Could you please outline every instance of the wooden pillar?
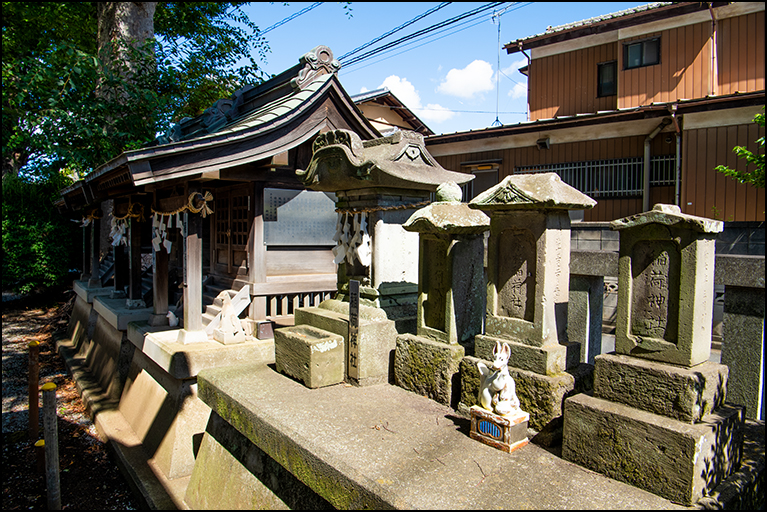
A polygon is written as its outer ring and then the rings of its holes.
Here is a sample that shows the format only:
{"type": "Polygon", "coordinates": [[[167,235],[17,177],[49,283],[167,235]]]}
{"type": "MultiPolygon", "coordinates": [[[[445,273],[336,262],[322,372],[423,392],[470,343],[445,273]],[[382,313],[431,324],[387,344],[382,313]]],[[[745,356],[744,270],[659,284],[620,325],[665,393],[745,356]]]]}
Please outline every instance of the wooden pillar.
{"type": "MultiPolygon", "coordinates": [[[[248,240],[248,257],[249,283],[265,283],[267,278],[266,265],[266,247],[264,244],[264,226],[263,222],[264,202],[264,182],[257,182],[255,185],[254,198],[253,203],[254,207],[251,213],[253,220],[248,240]]],[[[258,297],[253,297],[249,309],[249,318],[253,320],[265,320],[266,302],[266,297],[262,296],[258,297]]]]}
{"type": "Polygon", "coordinates": [[[129,267],[128,257],[126,253],[125,246],[121,243],[117,244],[119,245],[113,246],[114,256],[114,290],[112,294],[113,298],[125,296],[127,280],[126,278],[129,270],[128,265],[129,267]]]}
{"type": "MultiPolygon", "coordinates": [[[[200,214],[184,211],[184,218],[184,291],[183,301],[184,305],[183,318],[184,324],[183,335],[180,341],[184,343],[207,341],[207,335],[203,329],[202,318],[202,250],[203,220],[200,214]]],[[[194,189],[190,184],[189,193],[200,191],[199,187],[194,189]]]]}
{"type": "Polygon", "coordinates": [[[99,260],[100,252],[100,242],[101,238],[100,233],[100,227],[101,223],[100,219],[94,218],[91,223],[90,242],[91,276],[87,286],[91,288],[96,287],[102,287],[100,276],[99,260]]]}
{"type": "Polygon", "coordinates": [[[160,251],[153,251],[153,313],[151,314],[148,322],[150,326],[155,326],[168,325],[168,321],[167,317],[169,300],[168,291],[168,266],[169,256],[165,248],[161,246],[160,251]]]}
{"type": "Polygon", "coordinates": [[[147,307],[142,297],[141,276],[141,228],[137,218],[130,218],[129,229],[129,251],[128,263],[129,269],[128,296],[126,304],[129,309],[147,307]]]}
{"type": "Polygon", "coordinates": [[[90,233],[89,226],[85,226],[82,228],[83,246],[83,269],[79,280],[85,281],[90,280],[92,274],[91,263],[90,239],[91,239],[90,233]]]}

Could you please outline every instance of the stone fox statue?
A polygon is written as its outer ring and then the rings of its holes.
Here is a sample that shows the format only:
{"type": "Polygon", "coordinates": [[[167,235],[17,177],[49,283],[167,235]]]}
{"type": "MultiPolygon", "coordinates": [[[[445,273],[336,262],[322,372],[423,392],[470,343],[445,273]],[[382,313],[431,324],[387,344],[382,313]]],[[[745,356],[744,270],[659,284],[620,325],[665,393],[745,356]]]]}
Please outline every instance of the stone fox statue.
{"type": "Polygon", "coordinates": [[[480,374],[480,389],[478,398],[481,406],[500,415],[506,415],[520,408],[520,403],[515,390],[515,382],[509,373],[507,364],[510,354],[510,348],[506,342],[502,347],[499,340],[493,350],[494,360],[490,369],[482,362],[477,363],[480,374]]]}

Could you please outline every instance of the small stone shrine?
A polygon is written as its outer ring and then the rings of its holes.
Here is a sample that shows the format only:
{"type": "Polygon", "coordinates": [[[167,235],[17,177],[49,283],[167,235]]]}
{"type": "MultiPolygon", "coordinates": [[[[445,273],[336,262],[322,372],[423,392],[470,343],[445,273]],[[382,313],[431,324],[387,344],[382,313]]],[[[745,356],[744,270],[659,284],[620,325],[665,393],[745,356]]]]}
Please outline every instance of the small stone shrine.
{"type": "Polygon", "coordinates": [[[620,231],[619,287],[615,353],[596,356],[593,396],[578,394],[565,401],[563,455],[565,459],[685,505],[694,504],[739,467],[742,447],[743,407],[725,405],[728,370],[727,366],[709,361],[712,323],[715,238],[724,226],[720,221],[682,214],[678,206],[658,204],[650,211],[613,221],[612,228],[620,231]]]}
{"type": "MultiPolygon", "coordinates": [[[[363,142],[355,132],[341,129],[322,133],[314,140],[312,158],[306,170],[297,170],[296,174],[307,187],[315,190],[335,193],[338,216],[334,253],[338,269],[338,292],[335,298],[326,300],[316,307],[296,308],[295,325],[310,325],[320,332],[334,333],[348,340],[349,320],[349,280],[359,281],[360,308],[357,344],[345,343],[346,379],[360,385],[390,382],[397,334],[415,331],[417,298],[418,252],[418,236],[403,229],[402,225],[416,209],[428,203],[430,194],[442,183],[451,181],[462,184],[472,180],[472,175],[444,170],[426,150],[422,135],[414,132],[400,131],[386,137],[363,142]]],[[[279,328],[275,333],[275,345],[283,343],[279,328]]]]}
{"type": "MultiPolygon", "coordinates": [[[[580,344],[568,343],[566,331],[568,295],[569,290],[570,222],[568,210],[592,208],[597,202],[563,182],[554,172],[509,176],[468,203],[471,208],[484,210],[491,216],[487,256],[487,297],[485,334],[475,336],[475,357],[492,362],[494,349],[499,341],[507,343],[510,348],[508,366],[516,381],[522,406],[531,412],[530,427],[540,430],[561,414],[562,398],[576,387],[576,379],[565,371],[579,366],[580,344]]],[[[472,362],[466,366],[468,372],[477,364],[472,362]]]]}
{"type": "Polygon", "coordinates": [[[489,227],[489,219],[483,212],[470,209],[466,203],[461,203],[461,189],[456,183],[445,183],[437,189],[437,201],[415,212],[403,226],[406,231],[420,233],[417,325],[416,335],[404,334],[397,337],[395,356],[395,384],[433,399],[445,405],[456,405],[457,396],[453,399],[453,381],[466,348],[471,348],[475,335],[481,333],[484,303],[483,246],[483,234],[489,227]]]}

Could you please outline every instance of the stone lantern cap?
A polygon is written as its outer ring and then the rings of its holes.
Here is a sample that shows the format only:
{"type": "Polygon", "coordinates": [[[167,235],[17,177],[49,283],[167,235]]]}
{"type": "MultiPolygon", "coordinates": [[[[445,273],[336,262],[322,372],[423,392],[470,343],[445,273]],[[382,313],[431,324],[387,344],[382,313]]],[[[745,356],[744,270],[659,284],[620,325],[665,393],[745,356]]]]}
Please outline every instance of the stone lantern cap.
{"type": "Polygon", "coordinates": [[[653,210],[615,220],[611,222],[611,229],[618,230],[654,223],[662,224],[671,226],[672,225],[682,224],[688,228],[701,233],[718,233],[723,231],[723,222],[716,220],[682,213],[679,207],[675,205],[665,204],[654,204],[653,210]]]}
{"type": "Polygon", "coordinates": [[[451,181],[460,184],[467,183],[475,177],[471,174],[449,171],[443,168],[427,151],[421,134],[409,131],[400,131],[388,136],[363,142],[355,132],[341,129],[320,134],[313,143],[313,156],[306,170],[297,170],[296,175],[310,189],[322,191],[342,191],[369,188],[395,188],[434,191],[441,183],[451,181]]]}
{"type": "Polygon", "coordinates": [[[485,210],[525,210],[558,209],[567,210],[590,209],[597,204],[595,200],[562,181],[556,173],[536,173],[534,174],[510,175],[505,178],[497,185],[487,190],[476,197],[469,203],[470,208],[485,210]]]}
{"type": "Polygon", "coordinates": [[[490,228],[490,219],[484,212],[469,208],[469,204],[454,202],[435,202],[414,212],[403,226],[406,231],[440,235],[445,234],[468,235],[482,233],[490,228]]]}

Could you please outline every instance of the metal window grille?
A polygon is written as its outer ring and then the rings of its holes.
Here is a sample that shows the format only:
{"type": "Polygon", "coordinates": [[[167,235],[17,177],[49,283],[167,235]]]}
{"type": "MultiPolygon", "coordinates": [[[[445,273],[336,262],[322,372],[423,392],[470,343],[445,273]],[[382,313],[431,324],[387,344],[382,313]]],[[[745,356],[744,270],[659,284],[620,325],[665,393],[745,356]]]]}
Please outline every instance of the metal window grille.
{"type": "MultiPolygon", "coordinates": [[[[565,183],[592,197],[623,197],[641,195],[643,191],[642,175],[643,171],[643,157],[604,160],[597,160],[518,167],[514,168],[514,174],[525,174],[545,172],[556,172],[565,183]]],[[[652,157],[650,165],[650,186],[656,186],[675,185],[675,155],[652,157]]]]}

